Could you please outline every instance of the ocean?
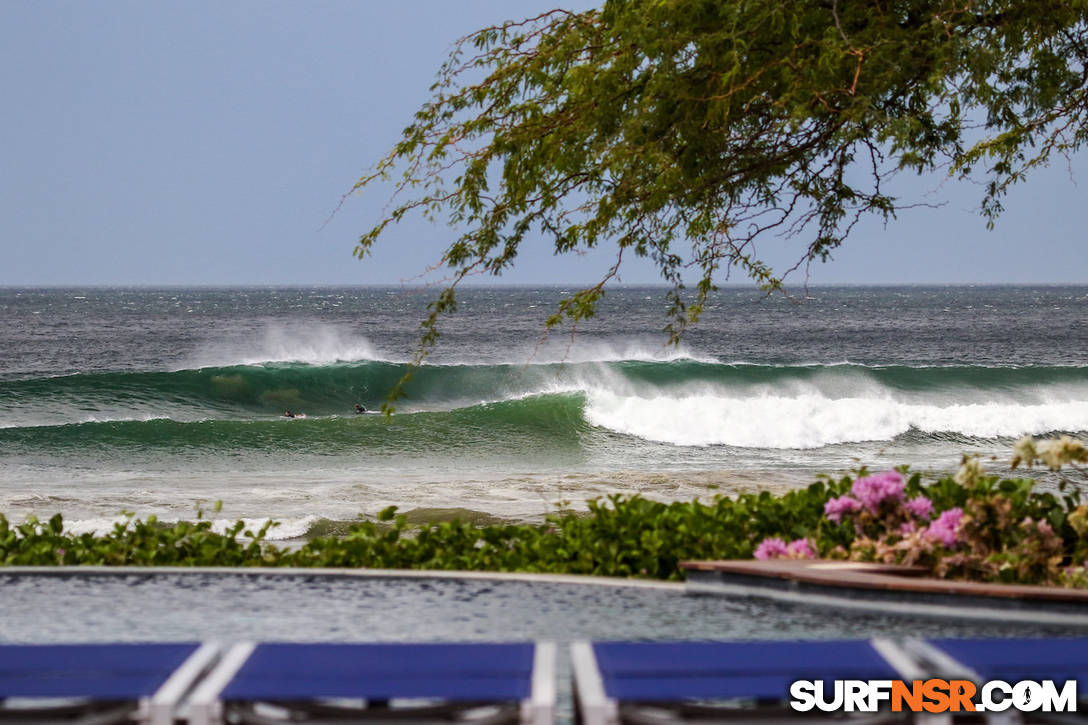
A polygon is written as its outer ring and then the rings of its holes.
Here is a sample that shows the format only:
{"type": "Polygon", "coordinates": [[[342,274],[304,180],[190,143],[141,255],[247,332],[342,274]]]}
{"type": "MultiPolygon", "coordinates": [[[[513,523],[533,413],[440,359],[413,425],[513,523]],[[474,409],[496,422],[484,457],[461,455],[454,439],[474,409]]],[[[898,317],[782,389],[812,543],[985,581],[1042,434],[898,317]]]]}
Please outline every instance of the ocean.
{"type": "MultiPolygon", "coordinates": [[[[456,314],[442,321],[440,342],[398,401],[394,417],[354,414],[355,403],[376,411],[391,387],[408,369],[434,288],[0,288],[0,511],[13,521],[62,513],[71,531],[103,531],[127,513],[169,521],[205,516],[218,522],[278,520],[271,538],[290,539],[330,530],[393,505],[422,519],[458,513],[476,518],[535,521],[563,507],[582,508],[590,498],[618,492],[668,501],[806,485],[822,474],[840,476],[863,464],[875,470],[905,463],[931,477],[953,472],[964,453],[979,454],[990,472],[1006,471],[1011,445],[1020,435],[1088,432],[1088,287],[814,287],[783,298],[740,287],[721,290],[678,348],[664,345],[664,288],[610,288],[596,319],[545,335],[543,321],[572,287],[465,288],[456,314]]],[[[1040,486],[1054,486],[1053,477],[1040,473],[1040,486]]]]}

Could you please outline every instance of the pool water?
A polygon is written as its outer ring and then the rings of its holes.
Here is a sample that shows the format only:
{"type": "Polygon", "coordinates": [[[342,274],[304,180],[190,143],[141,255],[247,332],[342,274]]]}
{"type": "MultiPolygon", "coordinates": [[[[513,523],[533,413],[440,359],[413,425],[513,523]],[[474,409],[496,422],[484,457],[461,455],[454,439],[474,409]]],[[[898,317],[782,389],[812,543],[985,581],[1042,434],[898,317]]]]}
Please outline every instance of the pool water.
{"type": "Polygon", "coordinates": [[[551,640],[559,642],[559,721],[570,722],[569,666],[562,647],[571,640],[812,639],[925,636],[1057,636],[1074,633],[1055,626],[936,620],[851,612],[843,617],[832,611],[757,599],[685,595],[679,586],[650,588],[549,582],[469,579],[342,577],[317,574],[295,576],[197,573],[114,575],[0,575],[3,609],[0,619],[0,642],[24,643],[119,641],[476,641],[551,640]]]}
{"type": "Polygon", "coordinates": [[[17,642],[192,640],[372,641],[636,639],[811,639],[883,636],[1021,636],[1061,634],[1061,628],[1051,626],[921,619],[851,612],[845,617],[826,610],[753,599],[685,595],[680,588],[643,588],[500,580],[336,577],[317,574],[295,576],[179,573],[100,576],[0,576],[3,605],[0,641],[17,642]]]}

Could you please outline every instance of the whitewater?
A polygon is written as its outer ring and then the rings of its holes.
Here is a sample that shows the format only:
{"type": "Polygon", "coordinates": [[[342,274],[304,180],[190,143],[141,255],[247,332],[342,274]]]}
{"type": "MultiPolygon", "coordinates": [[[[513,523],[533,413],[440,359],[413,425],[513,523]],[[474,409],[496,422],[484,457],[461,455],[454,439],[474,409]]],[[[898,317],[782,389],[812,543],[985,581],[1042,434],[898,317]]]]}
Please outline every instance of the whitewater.
{"type": "Polygon", "coordinates": [[[769,298],[743,289],[719,293],[703,320],[679,347],[664,345],[663,289],[618,288],[608,293],[601,317],[575,329],[545,335],[542,321],[569,289],[483,288],[467,290],[432,356],[418,369],[410,365],[430,290],[390,288],[0,290],[0,406],[0,511],[13,520],[62,512],[73,531],[101,531],[130,513],[171,521],[209,514],[220,527],[239,517],[256,526],[270,518],[281,522],[272,537],[290,539],[343,526],[393,504],[422,518],[456,514],[533,521],[560,507],[582,507],[587,499],[618,492],[669,500],[805,485],[819,475],[906,464],[935,477],[953,470],[963,452],[983,456],[997,472],[1018,436],[1088,432],[1088,287],[815,288],[806,299],[769,298]],[[356,402],[375,412],[399,380],[413,374],[391,416],[354,414],[356,402]]]}

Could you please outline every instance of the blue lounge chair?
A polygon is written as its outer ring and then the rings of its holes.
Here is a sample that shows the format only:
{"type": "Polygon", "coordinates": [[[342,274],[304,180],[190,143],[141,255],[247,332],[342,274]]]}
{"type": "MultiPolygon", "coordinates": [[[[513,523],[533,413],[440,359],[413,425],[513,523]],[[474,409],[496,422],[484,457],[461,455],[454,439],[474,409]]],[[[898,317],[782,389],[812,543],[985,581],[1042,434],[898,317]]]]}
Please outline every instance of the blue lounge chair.
{"type": "Polygon", "coordinates": [[[177,643],[101,644],[0,645],[0,721],[39,722],[44,720],[80,723],[142,722],[152,725],[169,725],[174,722],[176,706],[200,676],[214,664],[220,650],[215,644],[177,643]]]}
{"type": "Polygon", "coordinates": [[[194,692],[189,704],[190,725],[213,725],[227,720],[258,723],[334,716],[338,722],[386,720],[447,721],[469,718],[475,723],[520,722],[535,725],[552,725],[555,703],[555,645],[551,643],[329,644],[276,643],[264,644],[239,643],[224,655],[221,663],[194,692]]]}
{"type": "MultiPolygon", "coordinates": [[[[1088,638],[1082,638],[936,639],[926,640],[912,639],[905,642],[903,649],[934,676],[966,679],[979,683],[997,680],[1012,683],[1024,680],[1038,681],[1049,680],[1059,683],[1076,679],[1078,698],[1081,703],[1088,703],[1088,638]]],[[[1048,716],[1040,712],[1031,716],[1037,720],[1048,716]]],[[[1055,716],[1056,720],[1068,720],[1068,716],[1055,716]]],[[[997,716],[990,719],[999,720],[1004,716],[997,716]]]]}
{"type": "Polygon", "coordinates": [[[804,714],[788,710],[790,685],[796,680],[877,679],[913,678],[921,674],[901,650],[886,640],[804,642],[578,642],[571,645],[577,712],[583,725],[611,725],[622,722],[669,722],[697,719],[766,720],[770,718],[793,719],[804,714]]]}
{"type": "Polygon", "coordinates": [[[906,651],[927,661],[942,674],[965,673],[969,671],[984,680],[1001,680],[1011,682],[1022,680],[1078,680],[1078,691],[1088,696],[1088,638],[1026,639],[949,639],[909,640],[905,646],[906,651]]]}

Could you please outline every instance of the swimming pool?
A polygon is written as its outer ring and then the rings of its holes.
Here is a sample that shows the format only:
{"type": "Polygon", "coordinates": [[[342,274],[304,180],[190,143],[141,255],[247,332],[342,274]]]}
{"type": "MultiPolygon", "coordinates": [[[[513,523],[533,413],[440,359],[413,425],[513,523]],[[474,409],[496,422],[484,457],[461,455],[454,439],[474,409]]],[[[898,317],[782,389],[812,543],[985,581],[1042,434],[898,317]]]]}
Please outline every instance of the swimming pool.
{"type": "MultiPolygon", "coordinates": [[[[588,578],[438,574],[433,576],[278,570],[125,570],[121,573],[72,569],[33,573],[13,569],[0,575],[4,617],[0,617],[0,643],[215,640],[230,641],[479,641],[551,639],[563,645],[577,639],[630,640],[681,639],[814,639],[922,636],[1058,636],[1074,632],[1055,626],[924,619],[853,612],[844,617],[825,610],[759,599],[684,595],[682,585],[647,582],[631,586],[588,578]]],[[[570,721],[569,669],[565,656],[559,658],[559,720],[570,721]]]]}
{"type": "Polygon", "coordinates": [[[1063,627],[928,619],[852,612],[844,618],[824,610],[757,599],[684,595],[682,586],[650,582],[628,587],[587,578],[583,582],[570,577],[490,578],[443,573],[428,577],[355,575],[326,572],[167,570],[112,573],[53,570],[46,574],[8,573],[0,575],[5,614],[0,620],[0,642],[119,641],[217,639],[227,641],[251,639],[294,641],[422,641],[552,639],[562,642],[578,639],[807,639],[917,635],[936,636],[1061,635],[1063,627]]]}

